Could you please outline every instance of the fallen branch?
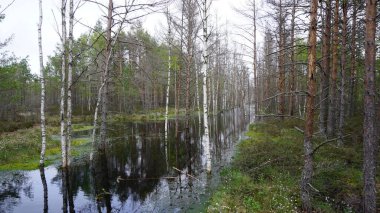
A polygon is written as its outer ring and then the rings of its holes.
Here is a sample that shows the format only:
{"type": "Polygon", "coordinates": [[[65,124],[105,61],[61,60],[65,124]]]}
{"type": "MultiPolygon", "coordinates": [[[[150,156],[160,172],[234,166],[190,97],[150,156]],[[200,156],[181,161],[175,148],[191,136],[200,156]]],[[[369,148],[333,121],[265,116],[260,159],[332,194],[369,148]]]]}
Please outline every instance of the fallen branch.
{"type": "MultiPolygon", "coordinates": [[[[199,179],[194,176],[187,173],[186,174],[186,175],[196,180],[201,181],[199,179]]],[[[184,173],[183,171],[178,169],[179,168],[173,167],[172,168],[177,171],[181,174],[185,174],[184,173]]]]}
{"type": "Polygon", "coordinates": [[[300,128],[296,126],[294,128],[304,134],[304,130],[303,130],[300,128]]]}
{"type": "Polygon", "coordinates": [[[280,158],[277,158],[270,160],[267,161],[254,168],[253,168],[248,171],[254,171],[261,168],[262,167],[263,167],[273,162],[280,160],[282,158],[278,157],[280,158]]]}
{"type": "Polygon", "coordinates": [[[335,141],[341,139],[345,138],[351,135],[349,134],[341,137],[330,139],[325,141],[320,144],[315,148],[314,149],[310,154],[313,155],[318,149],[327,144],[335,141]]]}
{"type": "Polygon", "coordinates": [[[175,179],[178,177],[156,177],[140,178],[122,178],[119,176],[118,178],[117,176],[116,182],[119,183],[121,181],[130,181],[145,180],[151,180],[166,179],[175,179]]]}

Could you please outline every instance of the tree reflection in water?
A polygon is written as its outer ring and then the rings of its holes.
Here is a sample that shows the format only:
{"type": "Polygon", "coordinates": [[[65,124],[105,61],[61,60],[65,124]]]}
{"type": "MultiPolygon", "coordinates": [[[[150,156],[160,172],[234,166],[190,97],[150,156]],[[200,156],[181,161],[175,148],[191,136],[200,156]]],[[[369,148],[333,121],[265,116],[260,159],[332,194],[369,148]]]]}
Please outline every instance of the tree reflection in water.
{"type": "Polygon", "coordinates": [[[205,160],[201,139],[203,133],[197,117],[193,117],[189,121],[179,120],[169,120],[169,131],[166,139],[164,132],[164,122],[128,123],[117,122],[108,124],[107,141],[102,143],[93,154],[93,160],[90,162],[88,157],[84,157],[80,160],[74,160],[69,170],[62,170],[52,166],[43,170],[38,171],[37,176],[27,172],[21,173],[14,178],[0,179],[2,184],[0,191],[0,211],[13,212],[6,206],[19,206],[22,210],[26,198],[31,200],[33,193],[41,197],[41,203],[34,207],[33,212],[49,211],[78,212],[147,212],[152,211],[171,212],[192,206],[201,204],[207,196],[208,188],[212,187],[217,184],[219,171],[231,158],[233,148],[242,132],[246,127],[248,120],[241,120],[244,116],[236,109],[235,112],[219,114],[209,122],[210,130],[210,143],[212,158],[213,173],[210,177],[206,175],[204,164],[205,160]],[[41,192],[34,192],[28,180],[29,176],[33,178],[37,177],[38,183],[42,181],[41,192]],[[62,197],[62,201],[56,202],[57,196],[62,197]],[[21,199],[20,193],[28,194],[21,199]],[[46,195],[49,187],[49,197],[46,195]],[[189,127],[185,128],[188,122],[189,127]]]}
{"type": "Polygon", "coordinates": [[[43,188],[43,212],[46,213],[48,212],[48,189],[46,179],[45,172],[45,168],[43,167],[41,167],[39,168],[40,172],[41,181],[43,188]]]}

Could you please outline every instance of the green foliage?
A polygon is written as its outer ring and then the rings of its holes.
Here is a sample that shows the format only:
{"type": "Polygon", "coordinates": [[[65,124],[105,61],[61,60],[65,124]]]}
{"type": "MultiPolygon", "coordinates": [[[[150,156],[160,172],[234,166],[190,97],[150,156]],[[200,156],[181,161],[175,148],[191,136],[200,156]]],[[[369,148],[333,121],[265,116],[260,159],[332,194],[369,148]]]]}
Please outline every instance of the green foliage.
{"type": "MultiPolygon", "coordinates": [[[[298,212],[300,207],[299,190],[299,181],[303,164],[303,134],[293,127],[304,127],[303,121],[292,119],[287,119],[283,121],[276,120],[252,124],[246,134],[251,138],[241,142],[238,147],[238,151],[230,168],[222,172],[223,182],[217,191],[212,197],[208,208],[208,212],[298,212]]],[[[350,212],[360,210],[360,206],[362,183],[362,169],[361,118],[353,118],[347,121],[346,132],[352,132],[352,136],[346,139],[342,148],[333,143],[323,146],[314,154],[314,173],[312,185],[315,189],[312,196],[314,209],[318,212],[350,212]]],[[[315,136],[313,140],[314,146],[323,142],[323,138],[315,136]]]]}
{"type": "Polygon", "coordinates": [[[31,121],[21,122],[5,121],[7,122],[1,121],[0,122],[0,133],[5,132],[13,132],[19,129],[24,129],[33,127],[34,123],[34,122],[31,121]]]}

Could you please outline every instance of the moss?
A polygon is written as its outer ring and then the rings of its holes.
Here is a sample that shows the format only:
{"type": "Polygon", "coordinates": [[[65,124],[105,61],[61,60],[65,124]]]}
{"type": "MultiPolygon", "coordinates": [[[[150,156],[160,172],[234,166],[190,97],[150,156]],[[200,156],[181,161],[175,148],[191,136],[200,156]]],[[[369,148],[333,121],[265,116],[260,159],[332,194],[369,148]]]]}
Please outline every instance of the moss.
{"type": "Polygon", "coordinates": [[[84,131],[93,129],[93,126],[87,125],[78,124],[74,124],[73,127],[73,131],[84,131]]]}
{"type": "MultiPolygon", "coordinates": [[[[41,145],[41,137],[39,127],[35,127],[33,128],[18,130],[14,132],[6,133],[0,135],[0,170],[29,170],[38,168],[41,145]]],[[[60,141],[54,140],[51,136],[59,132],[59,127],[47,127],[47,145],[45,159],[45,165],[48,165],[60,159],[61,150],[60,141]]],[[[77,139],[73,139],[72,144],[73,152],[75,152],[77,156],[81,154],[79,151],[76,151],[77,147],[85,145],[90,142],[90,138],[79,138],[77,139]]],[[[93,127],[89,126],[76,124],[73,127],[73,131],[82,131],[91,129],[93,127]]]]}
{"type": "MultiPolygon", "coordinates": [[[[243,141],[238,145],[238,149],[230,168],[222,173],[223,183],[214,194],[210,200],[207,212],[292,212],[299,211],[300,206],[299,193],[299,181],[303,164],[303,134],[293,127],[303,127],[302,121],[293,119],[287,119],[283,121],[273,120],[250,125],[247,135],[249,139],[243,141]]],[[[313,205],[316,212],[340,212],[360,210],[360,205],[362,185],[362,148],[360,131],[356,130],[360,127],[361,119],[354,118],[347,121],[346,132],[352,131],[351,137],[346,138],[343,146],[339,147],[333,143],[321,147],[314,155],[314,174],[311,185],[316,189],[313,193],[313,205]]],[[[325,140],[321,137],[315,136],[312,141],[315,146],[325,140]]]]}

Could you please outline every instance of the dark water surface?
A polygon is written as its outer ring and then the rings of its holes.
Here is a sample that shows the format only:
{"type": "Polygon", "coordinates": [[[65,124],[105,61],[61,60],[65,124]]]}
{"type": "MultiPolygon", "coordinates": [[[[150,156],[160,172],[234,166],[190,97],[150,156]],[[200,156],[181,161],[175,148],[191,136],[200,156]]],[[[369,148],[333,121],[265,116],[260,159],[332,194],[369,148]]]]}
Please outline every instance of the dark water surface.
{"type": "MultiPolygon", "coordinates": [[[[193,117],[190,123],[190,138],[185,136],[185,122],[181,119],[177,124],[174,119],[169,121],[169,131],[167,141],[164,135],[164,122],[151,122],[139,123],[121,122],[108,124],[108,140],[104,149],[95,154],[92,164],[89,160],[90,143],[83,146],[76,151],[82,153],[73,163],[69,170],[63,170],[57,165],[48,166],[45,170],[7,172],[0,172],[0,212],[125,212],[200,212],[213,189],[217,186],[220,178],[219,173],[222,168],[230,162],[236,144],[242,138],[250,120],[248,113],[241,110],[236,109],[210,118],[210,143],[212,158],[212,175],[207,175],[205,170],[206,160],[204,153],[202,141],[203,133],[199,127],[199,117],[193,117]]],[[[88,132],[77,134],[76,137],[89,137],[88,132]]]]}

